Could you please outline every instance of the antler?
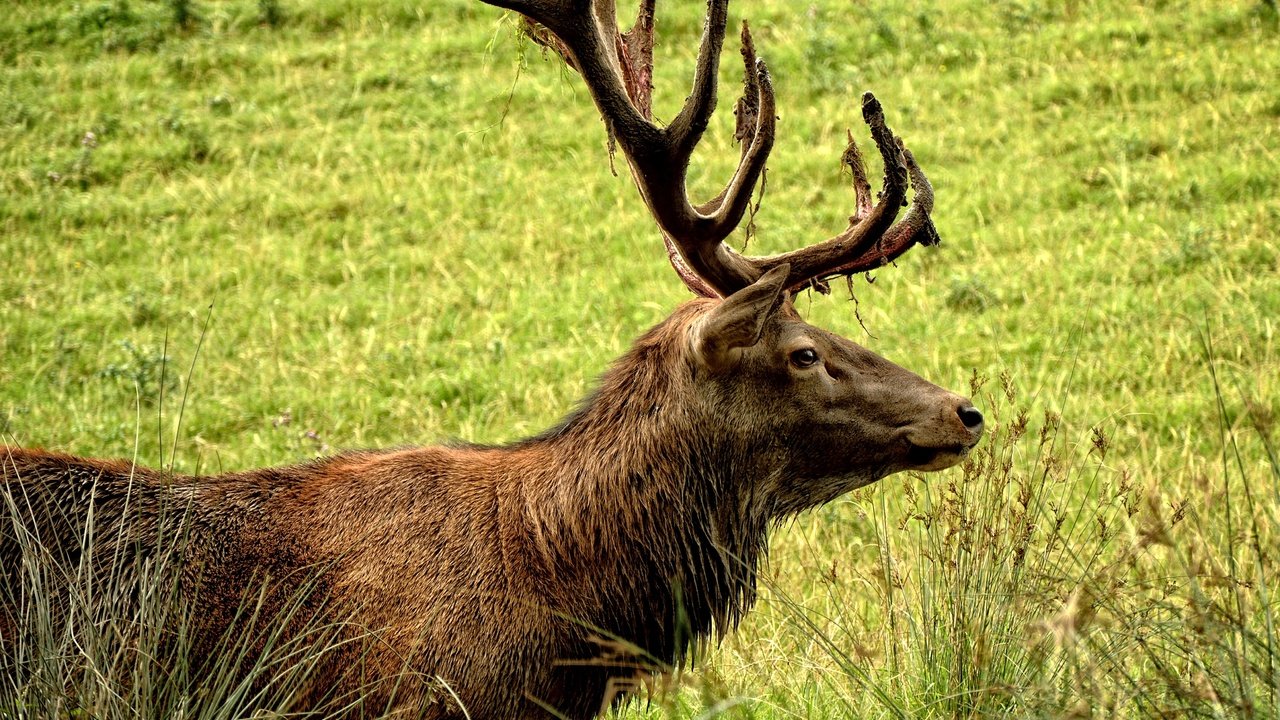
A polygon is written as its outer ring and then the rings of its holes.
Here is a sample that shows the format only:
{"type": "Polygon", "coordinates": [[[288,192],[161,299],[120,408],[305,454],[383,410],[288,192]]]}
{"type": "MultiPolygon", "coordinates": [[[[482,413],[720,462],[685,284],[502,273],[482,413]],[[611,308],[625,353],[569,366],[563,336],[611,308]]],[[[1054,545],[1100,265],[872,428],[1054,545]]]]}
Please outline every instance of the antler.
{"type": "Polygon", "coordinates": [[[916,243],[936,244],[939,238],[930,220],[933,190],[912,156],[886,126],[880,104],[869,92],[863,96],[863,114],[885,163],[883,191],[873,206],[861,156],[851,137],[842,160],[852,171],[856,210],[846,231],[817,244],[770,257],[742,256],[723,242],[742,221],[773,145],[776,118],[773,87],[765,61],[757,58],[748,26],[743,23],[744,94],[736,105],[737,125],[735,136],[743,147],[737,169],[722,191],[709,201],[694,206],[687,196],[686,175],[690,158],[716,106],[716,76],[726,28],[728,0],[710,0],[690,94],[676,117],[664,128],[655,124],[651,112],[654,16],[654,0],[641,0],[636,22],[628,33],[618,32],[614,0],[484,0],[525,15],[530,36],[559,53],[582,76],[606,124],[611,142],[622,148],[638,189],[662,232],[673,267],[692,292],[705,296],[726,296],[751,283],[776,265],[791,264],[786,286],[794,292],[810,285],[825,291],[827,278],[872,270],[896,258],[916,243]],[[915,201],[901,221],[894,223],[909,186],[915,187],[915,201]]]}

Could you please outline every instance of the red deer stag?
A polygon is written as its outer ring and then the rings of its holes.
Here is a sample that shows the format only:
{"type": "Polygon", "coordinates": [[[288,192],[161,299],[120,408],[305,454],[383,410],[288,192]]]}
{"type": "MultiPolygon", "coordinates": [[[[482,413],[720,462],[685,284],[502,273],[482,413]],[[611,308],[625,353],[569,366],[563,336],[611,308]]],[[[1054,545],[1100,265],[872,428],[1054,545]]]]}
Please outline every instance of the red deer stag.
{"type": "MultiPolygon", "coordinates": [[[[686,167],[716,105],[716,74],[727,21],[727,0],[710,0],[690,96],[669,125],[655,124],[650,109],[654,1],[644,0],[632,31],[618,33],[613,0],[489,0],[525,16],[532,36],[558,53],[582,76],[666,242],[669,260],[697,296],[643,336],[601,378],[598,390],[560,425],[534,438],[503,447],[432,447],[346,453],[298,466],[201,477],[173,476],[115,461],[84,459],[38,450],[0,449],[7,501],[48,545],[73,546],[92,495],[96,520],[120,531],[99,533],[105,554],[125,543],[144,556],[166,532],[158,508],[169,502],[184,507],[188,524],[181,587],[200,638],[224,634],[253,583],[271,582],[269,597],[287,597],[307,583],[309,611],[359,628],[377,641],[342,645],[316,670],[304,706],[363,691],[368,707],[386,707],[391,690],[379,685],[360,690],[369,677],[414,675],[396,684],[390,705],[438,718],[594,717],[647,673],[680,663],[694,642],[732,628],[756,597],[756,572],[772,524],[901,470],[934,471],[958,464],[982,436],[983,416],[967,400],[801,319],[791,304],[794,292],[885,265],[915,244],[938,241],[930,220],[933,190],[912,157],[886,126],[880,106],[868,93],[861,109],[886,168],[883,191],[874,203],[857,148],[851,142],[843,159],[852,171],[856,210],[846,230],[818,244],[771,257],[745,257],[723,243],[745,213],[774,141],[775,111],[770,75],[744,28],[745,89],[736,111],[741,160],[726,188],[707,203],[692,205],[686,196],[686,167]],[[915,201],[897,223],[910,183],[915,201]]],[[[10,522],[0,523],[0,579],[15,583],[21,560],[10,522]]],[[[0,605],[0,635],[16,632],[13,608],[0,605]]]]}

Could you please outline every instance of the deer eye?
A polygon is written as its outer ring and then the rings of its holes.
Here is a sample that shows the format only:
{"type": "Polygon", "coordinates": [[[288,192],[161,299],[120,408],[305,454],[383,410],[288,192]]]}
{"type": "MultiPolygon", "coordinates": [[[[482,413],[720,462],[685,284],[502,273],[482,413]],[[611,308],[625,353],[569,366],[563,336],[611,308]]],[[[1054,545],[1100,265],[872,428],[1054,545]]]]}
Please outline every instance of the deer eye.
{"type": "Polygon", "coordinates": [[[802,368],[807,368],[812,366],[819,361],[819,357],[816,351],[811,348],[805,348],[791,352],[790,359],[795,366],[802,368]]]}

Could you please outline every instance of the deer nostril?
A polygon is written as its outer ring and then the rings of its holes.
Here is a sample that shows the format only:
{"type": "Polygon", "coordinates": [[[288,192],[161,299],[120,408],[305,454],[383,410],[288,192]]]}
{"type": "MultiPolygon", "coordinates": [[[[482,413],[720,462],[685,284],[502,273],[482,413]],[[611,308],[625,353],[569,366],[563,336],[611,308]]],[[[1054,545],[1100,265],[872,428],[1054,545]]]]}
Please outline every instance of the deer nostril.
{"type": "Polygon", "coordinates": [[[959,407],[957,412],[960,419],[966,428],[973,430],[980,428],[983,424],[983,415],[977,408],[970,406],[959,407]]]}

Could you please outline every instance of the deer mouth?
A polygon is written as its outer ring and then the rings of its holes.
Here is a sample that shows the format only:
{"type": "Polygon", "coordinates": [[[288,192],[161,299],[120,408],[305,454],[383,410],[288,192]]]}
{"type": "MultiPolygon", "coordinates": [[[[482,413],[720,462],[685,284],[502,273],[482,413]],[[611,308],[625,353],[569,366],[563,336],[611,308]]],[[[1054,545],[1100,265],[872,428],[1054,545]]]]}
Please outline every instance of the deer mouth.
{"type": "Polygon", "coordinates": [[[927,471],[942,470],[953,466],[965,458],[972,446],[960,444],[937,446],[922,446],[907,440],[908,449],[907,454],[907,461],[912,469],[927,471]]]}

